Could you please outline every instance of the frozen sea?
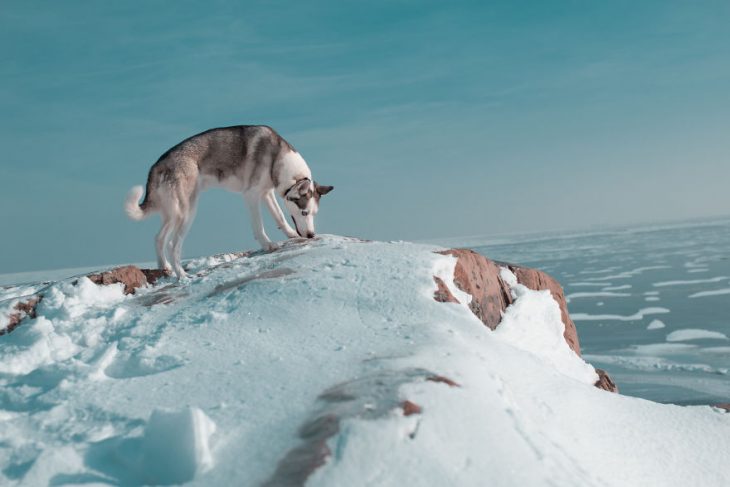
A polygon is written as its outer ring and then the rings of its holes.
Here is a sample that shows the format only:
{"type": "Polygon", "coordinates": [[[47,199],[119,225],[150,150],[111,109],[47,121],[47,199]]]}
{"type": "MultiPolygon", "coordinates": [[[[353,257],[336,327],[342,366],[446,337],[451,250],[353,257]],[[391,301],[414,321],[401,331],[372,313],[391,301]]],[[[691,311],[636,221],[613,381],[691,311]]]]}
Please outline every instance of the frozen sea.
{"type": "Polygon", "coordinates": [[[608,371],[619,386],[621,393],[667,403],[685,404],[710,404],[730,401],[730,219],[650,227],[631,227],[590,233],[515,237],[480,245],[478,237],[462,243],[493,259],[539,268],[551,274],[560,281],[569,300],[569,309],[578,329],[581,345],[586,360],[608,371]]]}

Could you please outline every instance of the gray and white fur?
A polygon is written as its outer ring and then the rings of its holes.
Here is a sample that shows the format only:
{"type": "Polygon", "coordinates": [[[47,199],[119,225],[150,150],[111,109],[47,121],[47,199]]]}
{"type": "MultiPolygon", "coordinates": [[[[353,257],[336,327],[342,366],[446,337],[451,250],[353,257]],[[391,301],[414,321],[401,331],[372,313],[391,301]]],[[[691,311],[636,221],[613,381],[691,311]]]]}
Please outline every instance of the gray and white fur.
{"type": "Polygon", "coordinates": [[[299,153],[273,129],[267,126],[243,125],[208,130],[184,140],[164,153],[149,170],[144,201],[138,203],[145,189],[138,185],[130,190],[125,205],[127,216],[138,221],[155,212],[161,212],[162,226],[156,237],[156,250],[159,269],[174,270],[179,279],[187,275],[181,265],[182,242],[195,216],[196,205],[200,192],[210,187],[222,187],[242,194],[250,213],[254,236],[264,250],[271,251],[277,247],[265,233],[260,206],[264,202],[278,226],[288,238],[302,237],[311,238],[315,236],[314,217],[318,211],[320,198],[332,190],[333,186],[321,186],[312,180],[311,171],[299,153]],[[276,194],[282,197],[296,227],[289,226],[277,201],[276,194]]]}

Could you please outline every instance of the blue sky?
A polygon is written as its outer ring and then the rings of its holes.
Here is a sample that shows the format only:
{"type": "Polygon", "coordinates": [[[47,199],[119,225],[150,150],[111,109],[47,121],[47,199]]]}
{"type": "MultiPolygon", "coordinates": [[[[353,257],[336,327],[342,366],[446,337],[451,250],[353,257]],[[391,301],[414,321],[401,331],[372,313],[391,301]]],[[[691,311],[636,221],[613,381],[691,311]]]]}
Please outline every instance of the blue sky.
{"type": "MultiPolygon", "coordinates": [[[[0,224],[0,272],[152,260],[158,216],[141,223],[128,221],[120,208],[129,186],[144,183],[149,166],[169,147],[188,136],[211,127],[255,123],[270,124],[300,150],[320,182],[337,186],[324,201],[318,220],[319,231],[389,240],[555,230],[730,214],[730,28],[730,3],[723,1],[683,2],[668,1],[334,2],[77,2],[5,2],[0,10],[0,224]]],[[[186,257],[256,247],[241,196],[214,189],[202,195],[198,216],[184,247],[186,257]]],[[[267,228],[272,239],[284,238],[269,220],[267,228]]]]}

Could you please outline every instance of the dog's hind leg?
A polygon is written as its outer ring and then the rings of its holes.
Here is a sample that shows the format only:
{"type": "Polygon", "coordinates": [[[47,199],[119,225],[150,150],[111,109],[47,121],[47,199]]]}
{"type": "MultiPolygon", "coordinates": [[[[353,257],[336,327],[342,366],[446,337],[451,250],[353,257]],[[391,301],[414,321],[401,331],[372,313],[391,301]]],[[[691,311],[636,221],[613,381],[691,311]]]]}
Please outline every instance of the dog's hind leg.
{"type": "Polygon", "coordinates": [[[288,238],[295,238],[299,236],[296,232],[288,223],[276,199],[275,192],[272,190],[267,192],[264,198],[268,208],[279,229],[281,229],[288,238]]]}
{"type": "Polygon", "coordinates": [[[253,195],[244,194],[244,198],[250,213],[252,227],[255,238],[259,243],[264,251],[272,251],[276,249],[276,245],[272,242],[266,234],[260,209],[261,196],[257,194],[253,195]]]}
{"type": "Polygon", "coordinates": [[[198,171],[196,161],[188,160],[183,160],[178,165],[178,170],[175,190],[174,193],[174,223],[170,245],[173,270],[180,280],[188,276],[181,265],[182,250],[182,245],[185,237],[194,218],[196,208],[198,192],[198,171]]]}
{"type": "Polygon", "coordinates": [[[172,269],[178,278],[179,279],[187,278],[187,275],[181,264],[182,243],[186,229],[186,218],[182,215],[178,215],[174,220],[172,232],[172,236],[170,242],[170,255],[172,262],[172,269]]]}
{"type": "Polygon", "coordinates": [[[173,227],[173,221],[169,214],[162,212],[162,226],[156,237],[156,248],[158,268],[168,272],[172,269],[167,259],[165,253],[168,240],[173,227]]]}
{"type": "Polygon", "coordinates": [[[171,242],[171,253],[173,264],[173,270],[179,278],[188,277],[181,264],[182,245],[185,238],[195,217],[197,202],[197,190],[191,195],[187,205],[182,204],[180,210],[180,215],[176,221],[171,242]]]}

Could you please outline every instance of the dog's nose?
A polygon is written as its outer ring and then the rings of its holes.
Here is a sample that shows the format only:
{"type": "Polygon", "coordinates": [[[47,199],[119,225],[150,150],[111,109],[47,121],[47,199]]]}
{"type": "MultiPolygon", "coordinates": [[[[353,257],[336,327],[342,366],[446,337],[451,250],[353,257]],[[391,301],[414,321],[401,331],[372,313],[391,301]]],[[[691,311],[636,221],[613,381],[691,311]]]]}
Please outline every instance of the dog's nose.
{"type": "Polygon", "coordinates": [[[315,233],[313,232],[307,232],[307,238],[311,238],[310,239],[315,237],[315,233]]]}

